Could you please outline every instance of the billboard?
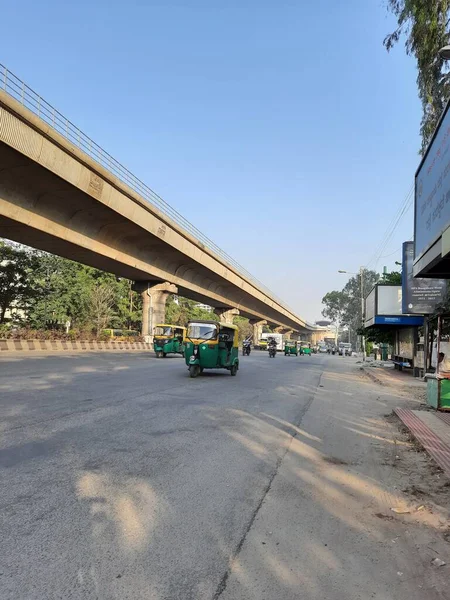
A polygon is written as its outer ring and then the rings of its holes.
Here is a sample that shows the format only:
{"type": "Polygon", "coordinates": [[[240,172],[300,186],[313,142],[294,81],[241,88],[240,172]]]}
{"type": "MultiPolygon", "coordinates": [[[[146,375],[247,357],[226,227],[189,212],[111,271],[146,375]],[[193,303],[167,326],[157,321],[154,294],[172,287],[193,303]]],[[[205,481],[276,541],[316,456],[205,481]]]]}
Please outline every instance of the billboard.
{"type": "Polygon", "coordinates": [[[414,246],[414,242],[410,241],[403,244],[402,275],[402,312],[405,314],[432,314],[438,304],[442,303],[446,294],[447,284],[446,280],[441,279],[413,278],[414,246]]]}
{"type": "Polygon", "coordinates": [[[440,236],[450,224],[450,112],[447,106],[425,155],[416,173],[415,182],[415,189],[414,260],[418,259],[440,236]]]}
{"type": "Polygon", "coordinates": [[[402,289],[400,285],[390,285],[376,284],[373,289],[367,297],[365,303],[365,327],[370,327],[383,325],[391,327],[418,326],[422,325],[424,320],[423,316],[413,315],[406,315],[402,313],[402,289]]]}
{"type": "Polygon", "coordinates": [[[366,298],[365,301],[365,321],[369,321],[375,317],[376,294],[376,287],[374,287],[366,298]]]}
{"type": "Polygon", "coordinates": [[[376,314],[377,316],[386,315],[393,316],[402,315],[402,293],[401,286],[397,285],[377,285],[377,307],[376,314]]]}

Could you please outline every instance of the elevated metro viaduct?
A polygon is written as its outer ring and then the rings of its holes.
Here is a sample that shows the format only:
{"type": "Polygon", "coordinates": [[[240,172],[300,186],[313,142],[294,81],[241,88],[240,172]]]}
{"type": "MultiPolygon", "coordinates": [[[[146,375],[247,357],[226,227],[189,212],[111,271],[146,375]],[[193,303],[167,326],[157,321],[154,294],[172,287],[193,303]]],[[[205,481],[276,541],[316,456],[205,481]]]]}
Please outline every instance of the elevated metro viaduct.
{"type": "MultiPolygon", "coordinates": [[[[255,338],[259,338],[262,326],[266,323],[282,331],[299,333],[303,337],[308,336],[315,328],[294,313],[261,284],[224,254],[173,209],[36,94],[30,109],[23,105],[27,94],[12,93],[6,82],[5,90],[0,90],[0,236],[110,272],[135,281],[135,288],[142,293],[144,307],[142,333],[149,336],[155,323],[164,321],[165,302],[169,294],[175,293],[212,306],[228,322],[236,313],[248,318],[254,326],[255,338]]],[[[29,97],[35,93],[27,88],[29,97]]]]}

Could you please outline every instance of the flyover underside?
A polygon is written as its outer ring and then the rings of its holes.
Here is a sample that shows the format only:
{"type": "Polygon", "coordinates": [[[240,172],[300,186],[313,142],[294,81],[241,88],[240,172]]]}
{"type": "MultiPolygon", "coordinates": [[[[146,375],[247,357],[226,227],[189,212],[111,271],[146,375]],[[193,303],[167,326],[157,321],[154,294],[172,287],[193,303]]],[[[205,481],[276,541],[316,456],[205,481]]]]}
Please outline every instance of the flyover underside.
{"type": "Polygon", "coordinates": [[[302,329],[297,322],[283,316],[274,308],[256,298],[166,243],[163,229],[160,237],[154,235],[40,165],[4,143],[0,141],[0,236],[37,248],[137,281],[168,281],[177,285],[180,295],[214,306],[227,306],[239,308],[241,315],[251,318],[258,317],[276,325],[282,325],[298,331],[302,329]]]}

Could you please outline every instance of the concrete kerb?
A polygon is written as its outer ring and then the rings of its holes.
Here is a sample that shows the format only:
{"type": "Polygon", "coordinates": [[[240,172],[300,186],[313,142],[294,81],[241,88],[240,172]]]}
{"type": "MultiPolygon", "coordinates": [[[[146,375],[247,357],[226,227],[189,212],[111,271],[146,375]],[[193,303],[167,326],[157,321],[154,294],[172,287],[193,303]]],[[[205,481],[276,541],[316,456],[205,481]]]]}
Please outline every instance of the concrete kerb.
{"type": "Polygon", "coordinates": [[[151,343],[139,342],[115,341],[87,341],[79,340],[75,341],[55,340],[22,340],[0,339],[0,355],[2,352],[43,351],[62,352],[67,351],[72,352],[113,351],[140,351],[152,351],[153,347],[151,343]]]}

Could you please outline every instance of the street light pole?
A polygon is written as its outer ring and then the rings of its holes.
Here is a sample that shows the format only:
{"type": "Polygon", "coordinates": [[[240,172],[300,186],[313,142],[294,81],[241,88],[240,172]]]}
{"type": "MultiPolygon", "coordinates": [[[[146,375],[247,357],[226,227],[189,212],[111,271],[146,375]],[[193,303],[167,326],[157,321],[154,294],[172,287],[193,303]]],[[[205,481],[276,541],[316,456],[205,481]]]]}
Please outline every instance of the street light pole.
{"type": "MultiPolygon", "coordinates": [[[[363,279],[364,271],[364,267],[360,266],[360,280],[361,302],[361,312],[362,328],[364,328],[364,315],[365,311],[364,300],[364,284],[363,279]]],[[[363,363],[366,359],[365,344],[365,338],[364,334],[361,335],[362,351],[362,357],[363,363]]]]}

